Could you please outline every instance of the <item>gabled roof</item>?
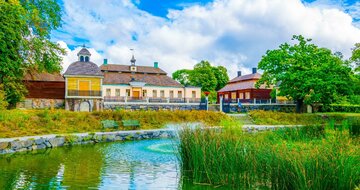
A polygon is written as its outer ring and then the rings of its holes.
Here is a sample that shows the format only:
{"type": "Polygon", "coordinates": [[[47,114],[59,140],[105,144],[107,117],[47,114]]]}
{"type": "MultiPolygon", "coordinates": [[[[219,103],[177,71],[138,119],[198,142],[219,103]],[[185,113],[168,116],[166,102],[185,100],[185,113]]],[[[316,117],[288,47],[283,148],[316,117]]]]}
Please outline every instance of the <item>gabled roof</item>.
{"type": "MultiPolygon", "coordinates": [[[[111,64],[107,64],[105,65],[101,65],[100,68],[102,71],[123,72],[134,72],[130,70],[130,67],[132,66],[126,65],[111,64]]],[[[136,66],[137,69],[136,69],[135,73],[146,73],[151,74],[149,73],[156,74],[162,74],[166,75],[167,73],[164,71],[162,69],[148,66],[136,66]]]]}
{"type": "Polygon", "coordinates": [[[53,73],[41,72],[41,73],[34,71],[30,71],[25,75],[23,80],[26,81],[41,81],[58,82],[63,82],[65,81],[63,77],[60,73],[53,73]]]}
{"type": "Polygon", "coordinates": [[[250,74],[236,77],[228,82],[231,83],[241,81],[252,80],[256,80],[261,78],[261,74],[257,73],[253,74],[250,74]]]}
{"type": "Polygon", "coordinates": [[[82,62],[79,61],[72,63],[68,68],[64,74],[64,76],[69,75],[77,75],[94,76],[103,76],[103,74],[99,68],[95,63],[91,62],[82,62]]]}
{"type": "Polygon", "coordinates": [[[105,72],[104,75],[103,84],[106,85],[122,84],[126,84],[128,85],[131,80],[134,80],[140,82],[145,82],[147,86],[148,85],[158,86],[177,87],[183,87],[181,84],[166,75],[148,74],[134,73],[136,74],[128,73],[109,72],[105,72]]]}
{"type": "MultiPolygon", "coordinates": [[[[256,82],[261,78],[261,74],[257,73],[253,74],[250,74],[237,77],[229,81],[227,85],[218,91],[219,92],[225,92],[241,90],[246,89],[254,89],[255,87],[256,82]]],[[[266,86],[267,85],[262,85],[258,88],[263,89],[267,89],[266,86]]]]}

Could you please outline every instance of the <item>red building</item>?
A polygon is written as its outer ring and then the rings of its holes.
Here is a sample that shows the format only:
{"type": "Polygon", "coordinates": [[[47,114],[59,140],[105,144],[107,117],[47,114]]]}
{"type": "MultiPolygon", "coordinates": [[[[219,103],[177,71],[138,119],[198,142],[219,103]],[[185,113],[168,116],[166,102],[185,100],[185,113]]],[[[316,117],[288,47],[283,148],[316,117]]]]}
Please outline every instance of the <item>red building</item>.
{"type": "Polygon", "coordinates": [[[255,86],[256,82],[261,78],[261,74],[257,73],[257,72],[256,68],[253,68],[253,70],[252,74],[245,75],[241,76],[241,71],[238,71],[238,76],[235,78],[229,81],[227,85],[218,91],[217,97],[219,103],[221,95],[225,101],[234,103],[238,102],[238,100],[243,103],[251,103],[255,101],[269,101],[271,98],[270,93],[272,90],[271,88],[267,88],[263,84],[258,90],[255,86]]]}

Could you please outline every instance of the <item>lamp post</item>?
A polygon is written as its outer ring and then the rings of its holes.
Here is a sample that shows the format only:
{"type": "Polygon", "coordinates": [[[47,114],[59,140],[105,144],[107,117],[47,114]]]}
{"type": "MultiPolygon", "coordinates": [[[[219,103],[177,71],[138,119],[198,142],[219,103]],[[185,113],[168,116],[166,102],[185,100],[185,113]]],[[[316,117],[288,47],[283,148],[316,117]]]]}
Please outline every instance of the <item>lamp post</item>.
{"type": "Polygon", "coordinates": [[[206,104],[206,109],[208,112],[208,95],[211,93],[207,91],[205,91],[204,94],[205,94],[206,104]]]}

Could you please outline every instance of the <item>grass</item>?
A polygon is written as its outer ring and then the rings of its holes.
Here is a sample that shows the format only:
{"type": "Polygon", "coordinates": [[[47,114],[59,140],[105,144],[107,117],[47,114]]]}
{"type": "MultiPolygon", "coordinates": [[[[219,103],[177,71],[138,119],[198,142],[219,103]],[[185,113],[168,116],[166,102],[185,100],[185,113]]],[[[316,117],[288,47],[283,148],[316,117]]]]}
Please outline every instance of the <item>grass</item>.
{"type": "Polygon", "coordinates": [[[119,130],[126,130],[122,125],[121,119],[127,120],[131,119],[139,121],[141,125],[140,129],[154,129],[163,128],[166,124],[171,123],[196,122],[202,122],[208,125],[219,125],[221,121],[228,118],[226,115],[218,112],[194,111],[120,111],[86,112],[73,112],[61,110],[7,110],[3,111],[0,111],[0,138],[26,136],[48,134],[60,134],[84,132],[111,131],[115,129],[103,129],[101,125],[101,120],[115,120],[120,126],[119,130]]]}
{"type": "Polygon", "coordinates": [[[330,113],[312,114],[302,113],[302,114],[267,111],[258,110],[256,111],[249,111],[249,115],[253,120],[255,124],[262,125],[309,125],[324,124],[333,121],[336,123],[340,123],[344,120],[355,117],[360,117],[360,113],[330,113]]]}
{"type": "Polygon", "coordinates": [[[223,130],[189,129],[183,129],[180,134],[179,156],[184,181],[190,180],[195,184],[205,184],[220,187],[239,189],[312,189],[316,190],[327,189],[354,189],[360,187],[360,139],[358,135],[352,135],[349,124],[344,123],[336,128],[331,124],[326,126],[318,125],[299,128],[287,128],[254,134],[243,134],[240,127],[227,127],[223,130]]]}

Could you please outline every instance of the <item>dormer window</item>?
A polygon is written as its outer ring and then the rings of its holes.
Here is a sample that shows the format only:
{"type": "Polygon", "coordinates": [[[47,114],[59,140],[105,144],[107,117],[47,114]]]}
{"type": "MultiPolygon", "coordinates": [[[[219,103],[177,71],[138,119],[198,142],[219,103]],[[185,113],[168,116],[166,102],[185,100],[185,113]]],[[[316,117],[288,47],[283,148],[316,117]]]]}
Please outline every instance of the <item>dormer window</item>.
{"type": "Polygon", "coordinates": [[[80,56],[80,62],[84,62],[84,56],[80,56]]]}

